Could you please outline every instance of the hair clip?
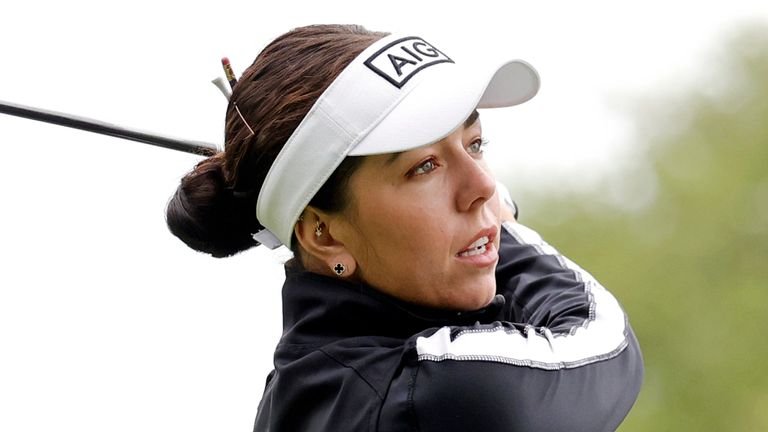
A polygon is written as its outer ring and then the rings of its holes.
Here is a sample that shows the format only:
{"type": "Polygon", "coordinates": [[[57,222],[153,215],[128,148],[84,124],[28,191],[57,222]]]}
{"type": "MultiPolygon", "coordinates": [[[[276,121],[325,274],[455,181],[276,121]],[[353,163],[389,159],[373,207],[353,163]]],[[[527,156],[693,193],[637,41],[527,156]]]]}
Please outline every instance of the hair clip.
{"type": "Polygon", "coordinates": [[[254,136],[255,134],[253,130],[247,122],[239,109],[239,108],[236,102],[233,103],[233,104],[239,116],[250,132],[251,136],[254,136]]]}

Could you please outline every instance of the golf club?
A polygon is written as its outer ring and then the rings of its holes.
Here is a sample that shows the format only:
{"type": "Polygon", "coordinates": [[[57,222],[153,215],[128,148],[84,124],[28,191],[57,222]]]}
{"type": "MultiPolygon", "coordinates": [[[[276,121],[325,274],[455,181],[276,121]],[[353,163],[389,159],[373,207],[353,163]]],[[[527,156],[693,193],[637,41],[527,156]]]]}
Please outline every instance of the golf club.
{"type": "Polygon", "coordinates": [[[159,134],[142,131],[132,128],[120,126],[89,118],[48,110],[32,107],[0,100],[0,113],[11,115],[44,122],[125,139],[179,151],[205,156],[210,156],[220,151],[219,147],[212,143],[175,138],[159,134]]]}

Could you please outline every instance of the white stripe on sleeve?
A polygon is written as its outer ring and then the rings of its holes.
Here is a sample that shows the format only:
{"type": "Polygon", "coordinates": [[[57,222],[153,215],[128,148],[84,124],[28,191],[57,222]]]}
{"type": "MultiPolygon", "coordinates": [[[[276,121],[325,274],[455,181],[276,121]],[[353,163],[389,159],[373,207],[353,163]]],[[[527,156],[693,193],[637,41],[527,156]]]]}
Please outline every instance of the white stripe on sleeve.
{"type": "Polygon", "coordinates": [[[504,228],[512,234],[520,243],[532,246],[542,255],[554,255],[563,266],[573,271],[577,279],[583,282],[590,301],[590,317],[581,324],[564,333],[553,334],[549,329],[528,327],[522,332],[511,326],[499,325],[469,328],[459,332],[451,341],[451,327],[443,327],[431,336],[417,338],[417,352],[419,361],[433,361],[454,360],[498,362],[551,370],[576,367],[615,357],[627,347],[625,314],[615,298],[588,273],[571,261],[561,255],[534,231],[522,225],[505,223],[504,228]]]}

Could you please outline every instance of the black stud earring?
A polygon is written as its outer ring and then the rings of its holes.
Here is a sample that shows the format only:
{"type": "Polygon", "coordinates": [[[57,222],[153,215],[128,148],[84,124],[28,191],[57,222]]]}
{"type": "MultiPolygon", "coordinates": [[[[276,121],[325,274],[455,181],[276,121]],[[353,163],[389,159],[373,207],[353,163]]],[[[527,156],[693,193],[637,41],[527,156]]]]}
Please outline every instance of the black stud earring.
{"type": "Polygon", "coordinates": [[[346,270],[346,266],[342,263],[337,263],[334,267],[333,269],[337,276],[342,276],[343,274],[346,270]]]}

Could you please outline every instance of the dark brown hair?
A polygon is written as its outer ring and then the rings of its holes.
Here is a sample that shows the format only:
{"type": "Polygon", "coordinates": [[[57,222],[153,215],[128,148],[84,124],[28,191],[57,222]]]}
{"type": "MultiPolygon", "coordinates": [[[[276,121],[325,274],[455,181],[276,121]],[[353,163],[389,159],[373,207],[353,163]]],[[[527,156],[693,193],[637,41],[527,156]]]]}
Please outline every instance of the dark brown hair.
{"type": "MultiPolygon", "coordinates": [[[[166,219],[170,231],[193,249],[219,257],[229,256],[257,245],[251,234],[263,229],[256,218],[256,203],[261,186],[270,167],[285,143],[322,93],[350,62],[367,47],[388,34],[370,31],[356,25],[315,25],[295,29],[275,39],[261,52],[235,85],[226,114],[225,135],[225,150],[200,162],[185,176],[167,206],[166,219]],[[236,104],[248,125],[237,115],[236,104]]],[[[348,157],[309,203],[325,211],[333,212],[343,210],[348,201],[346,190],[348,179],[359,165],[360,158],[348,157]]]]}

